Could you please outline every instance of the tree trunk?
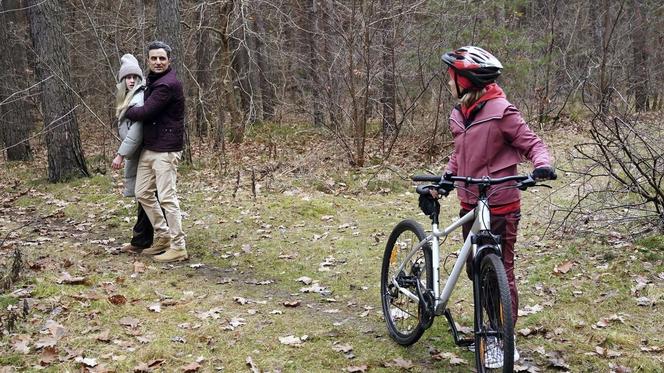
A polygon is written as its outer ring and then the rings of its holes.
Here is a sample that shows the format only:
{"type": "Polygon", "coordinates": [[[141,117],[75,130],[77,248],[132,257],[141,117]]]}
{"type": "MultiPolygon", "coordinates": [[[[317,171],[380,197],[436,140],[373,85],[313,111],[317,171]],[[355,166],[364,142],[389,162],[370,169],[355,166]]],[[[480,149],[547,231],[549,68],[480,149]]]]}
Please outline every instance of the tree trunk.
{"type": "Polygon", "coordinates": [[[196,47],[196,62],[197,66],[196,75],[197,84],[195,105],[196,109],[196,133],[198,137],[203,137],[208,135],[209,123],[206,105],[207,97],[211,80],[210,73],[211,52],[212,52],[211,40],[207,29],[210,19],[207,1],[200,1],[198,12],[198,43],[196,47]]]}
{"type": "Polygon", "coordinates": [[[89,176],[81,146],[70,79],[68,52],[68,46],[63,36],[62,14],[59,8],[59,2],[53,1],[28,0],[28,11],[32,41],[37,55],[36,68],[37,77],[41,84],[41,101],[44,120],[45,138],[48,154],[48,181],[53,182],[64,181],[74,177],[89,176]]]}
{"type": "Polygon", "coordinates": [[[138,34],[138,39],[140,44],[137,49],[136,58],[141,62],[146,60],[146,47],[145,34],[146,22],[145,7],[144,0],[134,0],[134,6],[136,13],[137,30],[138,34]]]}
{"type": "Polygon", "coordinates": [[[254,14],[254,27],[257,34],[256,41],[256,59],[260,85],[262,106],[263,120],[268,121],[272,121],[275,115],[274,108],[275,95],[273,83],[270,81],[271,73],[271,69],[270,56],[264,43],[262,37],[267,36],[262,16],[260,11],[254,14]]]}
{"type": "Polygon", "coordinates": [[[0,1],[0,103],[0,139],[7,151],[7,159],[11,161],[32,160],[32,154],[28,138],[33,128],[33,121],[30,115],[30,106],[26,98],[28,92],[21,92],[29,79],[24,79],[27,68],[27,60],[24,46],[20,42],[24,35],[26,23],[23,12],[18,11],[20,4],[19,0],[0,1]]]}
{"type": "MultiPolygon", "coordinates": [[[[184,63],[184,58],[185,52],[182,47],[181,36],[179,5],[179,0],[158,0],[156,10],[156,38],[168,44],[172,49],[171,55],[172,65],[176,72],[178,79],[182,82],[183,90],[186,90],[186,75],[184,63]]],[[[187,123],[187,116],[185,113],[185,122],[183,158],[184,162],[188,163],[192,163],[192,158],[190,140],[190,135],[187,123]]]]}
{"type": "Polygon", "coordinates": [[[308,71],[309,87],[312,97],[312,103],[314,126],[319,127],[324,125],[324,119],[321,104],[321,98],[322,86],[320,78],[317,40],[319,33],[317,7],[315,0],[306,0],[306,17],[303,18],[304,25],[303,29],[305,45],[309,52],[309,59],[310,65],[308,71]]]}
{"type": "Polygon", "coordinates": [[[632,47],[633,51],[632,55],[634,70],[633,69],[634,76],[632,80],[632,88],[635,99],[635,108],[638,112],[647,110],[649,80],[648,67],[648,61],[649,57],[647,41],[651,39],[648,38],[648,26],[644,12],[645,8],[642,0],[633,0],[634,20],[632,31],[632,47]]]}
{"type": "Polygon", "coordinates": [[[250,124],[255,122],[257,117],[257,89],[258,84],[255,75],[255,62],[253,57],[254,43],[254,37],[249,27],[250,25],[247,19],[247,12],[249,11],[246,7],[245,1],[240,1],[235,7],[235,18],[231,21],[233,33],[231,33],[230,38],[232,52],[232,65],[236,75],[240,101],[245,121],[250,124]]]}
{"type": "MultiPolygon", "coordinates": [[[[221,62],[224,67],[222,71],[222,82],[224,94],[220,96],[220,101],[219,105],[220,111],[225,106],[231,117],[230,134],[230,141],[237,144],[242,143],[244,139],[245,126],[237,106],[237,100],[235,95],[234,82],[232,71],[232,63],[231,59],[232,53],[230,44],[228,27],[230,22],[230,18],[233,13],[234,4],[234,0],[229,0],[222,6],[222,15],[220,19],[221,23],[220,25],[222,44],[221,62]]],[[[222,128],[222,136],[223,134],[223,126],[222,128]]]]}
{"type": "Polygon", "coordinates": [[[383,140],[396,130],[396,115],[395,110],[396,106],[395,87],[394,38],[394,23],[391,17],[392,2],[389,0],[381,0],[381,6],[384,18],[382,31],[383,41],[382,61],[383,69],[383,92],[381,101],[383,105],[382,126],[384,135],[383,140]]]}

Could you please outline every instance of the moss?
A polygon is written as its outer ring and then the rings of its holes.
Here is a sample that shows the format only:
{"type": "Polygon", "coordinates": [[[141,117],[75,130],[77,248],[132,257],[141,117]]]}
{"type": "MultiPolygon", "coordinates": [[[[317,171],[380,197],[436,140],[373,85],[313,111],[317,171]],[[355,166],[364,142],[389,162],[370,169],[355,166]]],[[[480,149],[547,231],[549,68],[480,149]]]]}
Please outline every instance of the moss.
{"type": "Polygon", "coordinates": [[[8,306],[18,304],[19,299],[15,297],[0,295],[0,309],[6,309],[8,306]]]}
{"type": "Polygon", "coordinates": [[[651,250],[664,251],[664,235],[654,235],[637,241],[637,244],[651,250]]]}
{"type": "Polygon", "coordinates": [[[32,295],[36,298],[47,298],[61,293],[61,286],[57,285],[44,281],[43,279],[40,279],[35,282],[35,287],[32,295]]]}

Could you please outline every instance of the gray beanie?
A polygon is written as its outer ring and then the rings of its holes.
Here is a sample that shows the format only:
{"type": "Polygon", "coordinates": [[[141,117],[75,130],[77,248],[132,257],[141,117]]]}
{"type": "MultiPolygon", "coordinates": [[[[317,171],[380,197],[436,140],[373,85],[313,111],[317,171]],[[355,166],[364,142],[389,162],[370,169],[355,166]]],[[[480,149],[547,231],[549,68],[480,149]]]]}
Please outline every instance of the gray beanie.
{"type": "Polygon", "coordinates": [[[144,79],[143,73],[140,67],[136,58],[131,54],[126,54],[121,57],[120,63],[121,61],[121,66],[118,74],[118,78],[121,82],[121,80],[128,75],[133,74],[138,75],[143,81],[144,79]]]}

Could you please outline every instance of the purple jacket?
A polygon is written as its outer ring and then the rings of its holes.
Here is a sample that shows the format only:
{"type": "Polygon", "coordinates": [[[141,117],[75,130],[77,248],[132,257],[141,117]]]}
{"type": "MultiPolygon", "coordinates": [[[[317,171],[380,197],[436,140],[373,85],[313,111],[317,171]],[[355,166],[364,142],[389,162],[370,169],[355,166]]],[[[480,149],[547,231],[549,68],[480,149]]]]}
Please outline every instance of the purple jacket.
{"type": "MultiPolygon", "coordinates": [[[[448,171],[460,176],[480,177],[487,176],[494,178],[517,175],[517,164],[526,158],[532,162],[534,167],[549,166],[551,161],[546,145],[542,141],[527,125],[518,110],[504,98],[496,98],[485,102],[484,106],[475,116],[472,122],[466,128],[461,112],[455,108],[450,115],[450,128],[454,138],[454,149],[447,166],[448,171]]],[[[509,189],[495,192],[489,199],[492,206],[502,205],[514,202],[520,199],[519,189],[509,189]]],[[[472,194],[457,187],[457,193],[460,200],[467,204],[473,205],[477,204],[477,198],[472,194]]],[[[475,186],[470,188],[475,195],[479,192],[475,186]]]]}
{"type": "Polygon", "coordinates": [[[185,101],[182,84],[177,78],[175,70],[170,68],[160,74],[149,73],[147,80],[147,87],[144,95],[145,99],[143,107],[132,107],[125,113],[125,117],[131,120],[143,122],[143,141],[144,149],[160,152],[175,152],[183,150],[184,138],[184,127],[185,101]]]}

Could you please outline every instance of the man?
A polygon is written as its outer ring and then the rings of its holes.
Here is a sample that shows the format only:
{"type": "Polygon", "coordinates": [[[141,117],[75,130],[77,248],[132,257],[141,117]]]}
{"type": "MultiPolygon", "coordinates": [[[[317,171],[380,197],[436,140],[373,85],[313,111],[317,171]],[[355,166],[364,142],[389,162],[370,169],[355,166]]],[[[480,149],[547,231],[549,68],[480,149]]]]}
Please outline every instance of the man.
{"type": "Polygon", "coordinates": [[[154,260],[160,262],[174,262],[188,259],[185,242],[185,235],[182,229],[181,216],[176,190],[177,165],[181,157],[184,143],[184,126],[185,102],[182,85],[171,66],[171,47],[161,41],[154,41],[148,45],[148,66],[150,71],[147,78],[147,87],[144,94],[145,100],[143,107],[131,107],[124,116],[129,119],[143,122],[143,150],[139,159],[136,186],[136,197],[143,207],[154,229],[155,242],[152,247],[142,250],[145,255],[155,255],[154,260]]]}

